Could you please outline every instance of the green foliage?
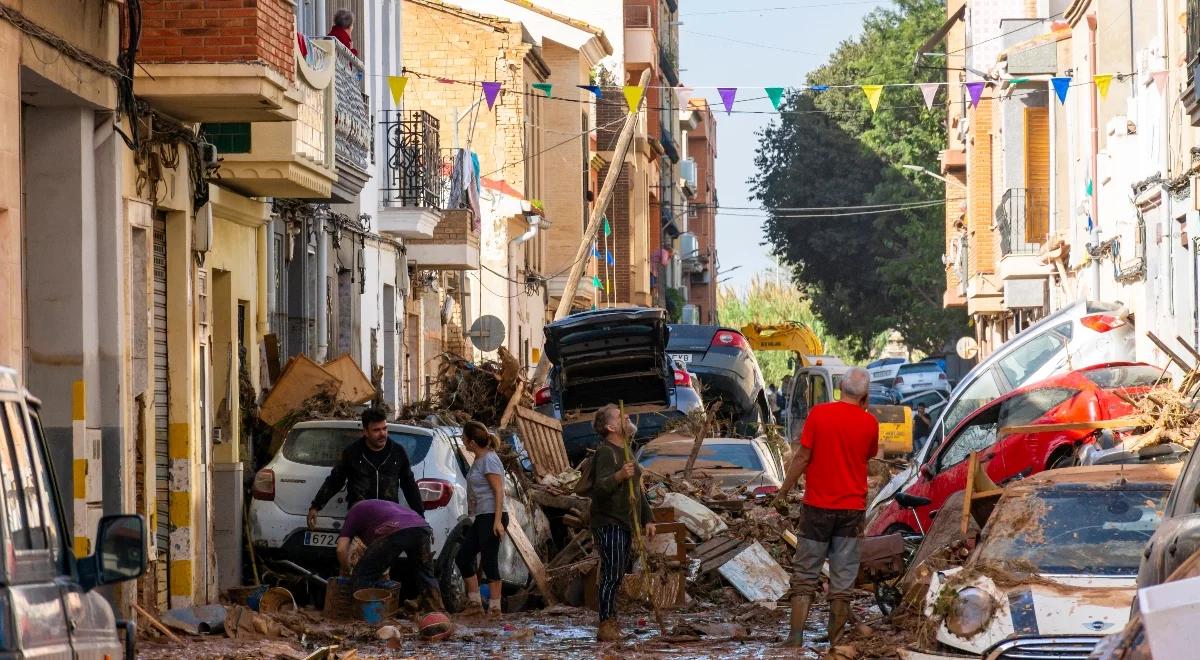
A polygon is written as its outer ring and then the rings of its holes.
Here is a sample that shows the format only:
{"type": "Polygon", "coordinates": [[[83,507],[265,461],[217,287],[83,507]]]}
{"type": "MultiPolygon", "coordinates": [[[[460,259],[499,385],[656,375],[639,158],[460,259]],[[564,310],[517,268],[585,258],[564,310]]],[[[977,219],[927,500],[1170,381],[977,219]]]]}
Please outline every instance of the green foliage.
{"type": "MultiPolygon", "coordinates": [[[[796,321],[806,324],[818,335],[825,347],[825,352],[849,361],[853,354],[852,346],[830,334],[811,309],[809,302],[794,285],[776,278],[761,280],[755,277],[747,291],[740,292],[730,288],[720,288],[717,302],[718,316],[723,326],[739,329],[751,323],[767,325],[788,321],[796,321]]],[[[788,362],[792,357],[791,351],[754,351],[766,382],[779,384],[783,376],[792,373],[788,362]]],[[[876,343],[881,346],[886,337],[881,336],[876,343]]]]}
{"type": "Polygon", "coordinates": [[[676,323],[680,322],[684,305],[686,304],[686,299],[681,289],[673,288],[667,288],[665,292],[666,302],[666,308],[671,322],[676,323]]]}
{"type": "MultiPolygon", "coordinates": [[[[946,273],[939,257],[944,251],[944,209],[941,205],[901,212],[817,218],[788,218],[783,211],[768,218],[765,230],[775,256],[791,268],[793,278],[831,334],[844,339],[853,357],[866,358],[878,336],[889,328],[900,331],[909,347],[927,352],[939,349],[947,339],[965,331],[964,312],[941,307],[946,273]]],[[[941,198],[945,192],[938,180],[900,168],[906,163],[934,169],[945,142],[945,112],[937,106],[926,111],[919,87],[886,87],[877,113],[872,113],[860,88],[833,89],[823,92],[789,90],[781,110],[790,111],[760,133],[752,195],[768,209],[851,206],[915,202],[941,198]]],[[[826,63],[807,77],[810,85],[938,81],[945,72],[913,68],[913,57],[920,45],[945,18],[942,0],[896,0],[894,9],[879,9],[866,16],[860,36],[842,43],[826,63]]]]}

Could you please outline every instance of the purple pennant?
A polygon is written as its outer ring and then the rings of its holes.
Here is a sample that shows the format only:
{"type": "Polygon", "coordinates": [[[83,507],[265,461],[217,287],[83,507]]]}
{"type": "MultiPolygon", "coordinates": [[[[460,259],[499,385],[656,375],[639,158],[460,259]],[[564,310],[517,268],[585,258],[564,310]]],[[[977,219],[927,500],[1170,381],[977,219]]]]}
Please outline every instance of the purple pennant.
{"type": "Polygon", "coordinates": [[[728,116],[731,112],[732,108],[736,96],[737,88],[730,87],[717,88],[728,116]]]}
{"type": "Polygon", "coordinates": [[[966,85],[970,99],[971,107],[975,108],[979,103],[983,89],[986,83],[984,82],[968,82],[966,85]]]}
{"type": "Polygon", "coordinates": [[[489,110],[492,109],[502,84],[501,82],[488,81],[481,83],[489,110]]]}

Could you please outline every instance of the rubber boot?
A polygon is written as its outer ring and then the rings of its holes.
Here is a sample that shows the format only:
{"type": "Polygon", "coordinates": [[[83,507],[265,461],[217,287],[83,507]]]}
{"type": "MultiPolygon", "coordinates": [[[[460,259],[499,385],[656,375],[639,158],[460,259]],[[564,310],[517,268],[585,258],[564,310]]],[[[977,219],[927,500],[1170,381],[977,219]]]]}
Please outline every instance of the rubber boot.
{"type": "Polygon", "coordinates": [[[602,642],[610,642],[622,640],[622,633],[616,619],[612,618],[600,622],[597,633],[597,641],[602,642]]]}
{"type": "Polygon", "coordinates": [[[792,596],[790,603],[791,610],[790,623],[790,631],[784,646],[793,647],[804,647],[804,631],[812,601],[812,595],[805,596],[792,596]]]}
{"type": "Polygon", "coordinates": [[[829,642],[830,646],[836,645],[838,640],[841,636],[844,628],[850,617],[850,602],[845,599],[838,599],[830,601],[830,613],[828,631],[829,642]]]}

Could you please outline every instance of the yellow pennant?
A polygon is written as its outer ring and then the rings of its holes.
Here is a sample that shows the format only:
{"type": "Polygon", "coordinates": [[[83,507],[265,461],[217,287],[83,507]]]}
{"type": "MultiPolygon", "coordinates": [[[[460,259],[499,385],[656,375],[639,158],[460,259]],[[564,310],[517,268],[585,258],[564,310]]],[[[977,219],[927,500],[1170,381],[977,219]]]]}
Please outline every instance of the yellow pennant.
{"type": "Polygon", "coordinates": [[[883,85],[861,85],[862,89],[866,97],[873,112],[876,111],[880,100],[883,89],[883,85]]]}
{"type": "Polygon", "coordinates": [[[636,113],[642,99],[644,92],[644,88],[637,86],[624,86],[624,95],[627,101],[630,113],[636,113]]]}
{"type": "Polygon", "coordinates": [[[1097,74],[1093,76],[1093,81],[1101,98],[1106,98],[1108,93],[1111,82],[1114,77],[1113,74],[1097,74]]]}
{"type": "Polygon", "coordinates": [[[396,104],[399,104],[404,94],[406,86],[408,81],[408,77],[396,76],[388,76],[387,80],[393,99],[396,104]]]}

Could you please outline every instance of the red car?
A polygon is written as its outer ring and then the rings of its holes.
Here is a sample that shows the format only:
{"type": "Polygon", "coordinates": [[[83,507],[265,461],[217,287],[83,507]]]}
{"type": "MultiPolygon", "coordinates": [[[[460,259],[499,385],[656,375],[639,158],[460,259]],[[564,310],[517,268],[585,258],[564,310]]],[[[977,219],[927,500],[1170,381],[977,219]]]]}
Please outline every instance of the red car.
{"type": "Polygon", "coordinates": [[[1072,465],[1077,447],[1095,440],[1095,430],[1071,430],[1013,434],[997,438],[998,429],[1009,426],[1091,421],[1118,418],[1133,412],[1133,406],[1118,394],[1133,395],[1145,392],[1163,377],[1162,369],[1142,363],[1113,362],[1084,368],[1025,386],[994,400],[962,420],[929,456],[916,481],[903,494],[928,499],[930,503],[911,508],[900,507],[894,498],[886,503],[878,515],[868,522],[866,534],[871,535],[928,530],[933,517],[949,495],[965,488],[968,458],[972,451],[979,452],[981,462],[992,481],[1001,484],[1045,470],[1072,465]],[[915,522],[914,511],[920,518],[920,526],[915,522]]]}

